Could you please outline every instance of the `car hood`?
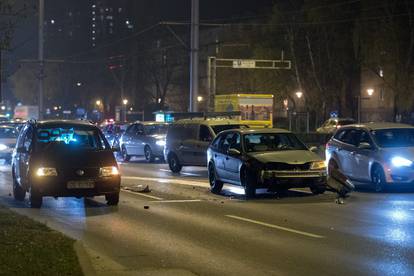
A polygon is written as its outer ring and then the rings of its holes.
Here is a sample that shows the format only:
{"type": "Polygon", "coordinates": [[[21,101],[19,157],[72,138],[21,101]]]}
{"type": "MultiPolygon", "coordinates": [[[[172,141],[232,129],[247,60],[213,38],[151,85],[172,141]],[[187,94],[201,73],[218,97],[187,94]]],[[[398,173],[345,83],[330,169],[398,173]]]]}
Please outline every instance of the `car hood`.
{"type": "Polygon", "coordinates": [[[48,151],[36,152],[33,156],[33,160],[36,165],[47,167],[60,168],[66,167],[67,168],[78,168],[110,166],[117,165],[112,151],[107,150],[95,151],[75,150],[70,150],[48,151]]]}
{"type": "Polygon", "coordinates": [[[277,151],[267,152],[249,153],[248,155],[263,163],[274,162],[281,162],[291,164],[302,164],[314,161],[322,161],[322,158],[312,152],[308,150],[288,150],[286,151],[277,151]]]}
{"type": "Polygon", "coordinates": [[[149,136],[157,140],[165,140],[166,138],[166,134],[153,134],[155,135],[151,135],[149,136]]]}
{"type": "Polygon", "coordinates": [[[381,148],[381,155],[385,156],[385,157],[390,159],[390,158],[398,156],[401,157],[405,158],[409,160],[414,161],[414,147],[402,147],[400,148],[381,148]]]}

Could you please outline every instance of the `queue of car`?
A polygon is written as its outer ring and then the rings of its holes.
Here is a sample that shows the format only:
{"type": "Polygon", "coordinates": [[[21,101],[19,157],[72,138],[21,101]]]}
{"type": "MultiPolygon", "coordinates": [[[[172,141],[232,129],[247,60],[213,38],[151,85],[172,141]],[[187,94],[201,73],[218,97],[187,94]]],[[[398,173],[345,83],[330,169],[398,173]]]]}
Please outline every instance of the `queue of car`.
{"type": "Polygon", "coordinates": [[[271,128],[250,128],[239,121],[227,118],[192,118],[177,121],[171,124],[156,122],[137,122],[126,124],[117,123],[107,124],[101,129],[88,121],[29,121],[19,130],[11,125],[0,125],[0,158],[12,163],[13,193],[16,200],[23,200],[28,192],[30,205],[36,208],[41,207],[43,196],[63,197],[68,196],[87,197],[104,195],[109,205],[117,205],[119,201],[120,177],[114,151],[120,151],[122,162],[128,162],[133,156],[144,156],[149,163],[159,159],[167,162],[172,173],[179,173],[183,166],[207,166],[211,192],[220,193],[224,183],[241,186],[244,190],[247,198],[254,197],[258,188],[265,188],[271,191],[283,191],[297,187],[308,187],[314,195],[324,193],[327,188],[327,179],[335,172],[341,172],[347,179],[361,183],[369,183],[378,192],[395,184],[411,185],[414,181],[414,126],[392,123],[351,124],[337,128],[326,146],[325,160],[310,149],[291,132],[283,129],[271,128]]]}

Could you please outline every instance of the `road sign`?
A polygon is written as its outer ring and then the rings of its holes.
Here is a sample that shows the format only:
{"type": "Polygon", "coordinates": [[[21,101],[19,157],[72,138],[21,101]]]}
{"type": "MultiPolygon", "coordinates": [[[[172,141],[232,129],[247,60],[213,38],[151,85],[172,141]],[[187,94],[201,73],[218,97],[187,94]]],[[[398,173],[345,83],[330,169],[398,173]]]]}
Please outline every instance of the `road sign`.
{"type": "Polygon", "coordinates": [[[243,59],[239,59],[237,60],[233,60],[233,68],[242,69],[252,69],[256,67],[256,61],[254,60],[243,59]]]}

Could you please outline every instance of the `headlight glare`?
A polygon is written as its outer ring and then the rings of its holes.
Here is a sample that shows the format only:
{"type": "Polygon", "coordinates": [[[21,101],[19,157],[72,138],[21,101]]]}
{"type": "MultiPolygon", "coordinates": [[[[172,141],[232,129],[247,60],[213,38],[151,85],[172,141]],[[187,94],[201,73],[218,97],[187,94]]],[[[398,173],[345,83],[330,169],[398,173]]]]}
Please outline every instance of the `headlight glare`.
{"type": "Polygon", "coordinates": [[[6,150],[8,147],[8,146],[4,144],[0,144],[0,151],[6,150]]]}
{"type": "Polygon", "coordinates": [[[37,176],[42,177],[53,176],[57,176],[57,172],[55,168],[51,168],[41,167],[37,169],[36,174],[37,176]]]}
{"type": "Polygon", "coordinates": [[[166,145],[166,141],[164,140],[157,140],[156,143],[158,146],[165,146],[166,145]]]}
{"type": "Polygon", "coordinates": [[[103,177],[107,177],[119,175],[119,171],[117,167],[115,166],[111,166],[107,167],[104,167],[100,168],[100,176],[103,177]]]}
{"type": "Polygon", "coordinates": [[[392,165],[396,167],[410,167],[413,163],[413,162],[405,158],[398,156],[397,157],[393,157],[391,160],[392,165]]]}
{"type": "Polygon", "coordinates": [[[310,168],[312,170],[321,170],[326,169],[325,161],[316,161],[312,162],[312,164],[310,168]]]}

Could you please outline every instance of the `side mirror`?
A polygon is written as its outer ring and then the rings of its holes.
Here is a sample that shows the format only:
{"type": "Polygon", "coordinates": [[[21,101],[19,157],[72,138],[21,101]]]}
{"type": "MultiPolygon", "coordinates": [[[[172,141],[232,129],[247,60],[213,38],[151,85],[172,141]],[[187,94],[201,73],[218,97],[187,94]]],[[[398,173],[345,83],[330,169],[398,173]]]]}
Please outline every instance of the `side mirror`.
{"type": "Polygon", "coordinates": [[[228,151],[228,155],[233,156],[239,156],[241,153],[238,149],[232,148],[231,147],[228,151]]]}
{"type": "Polygon", "coordinates": [[[18,147],[16,150],[17,153],[27,153],[28,152],[25,147],[18,147]]]}
{"type": "Polygon", "coordinates": [[[363,142],[361,143],[360,143],[358,147],[359,149],[368,150],[372,149],[372,147],[369,143],[363,142]]]}

